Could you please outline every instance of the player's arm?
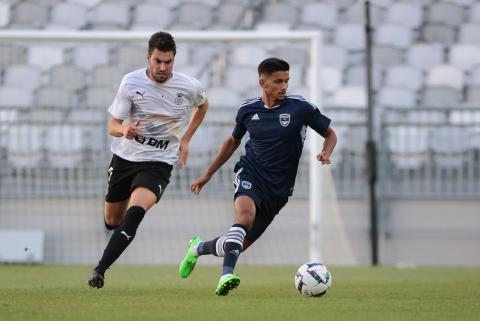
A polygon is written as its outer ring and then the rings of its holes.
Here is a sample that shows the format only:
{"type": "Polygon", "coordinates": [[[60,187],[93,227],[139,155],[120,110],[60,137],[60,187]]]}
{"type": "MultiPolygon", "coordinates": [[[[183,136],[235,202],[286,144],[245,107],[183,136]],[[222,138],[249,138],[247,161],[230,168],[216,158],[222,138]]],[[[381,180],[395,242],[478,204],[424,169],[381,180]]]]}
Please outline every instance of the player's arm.
{"type": "Polygon", "coordinates": [[[194,108],[191,115],[187,128],[185,132],[180,140],[179,153],[179,164],[181,168],[185,166],[188,155],[188,145],[191,139],[198,128],[202,122],[208,109],[209,105],[207,99],[205,99],[204,103],[194,108]]]}
{"type": "Polygon", "coordinates": [[[330,157],[335,147],[337,141],[337,137],[333,128],[329,126],[326,130],[322,136],[325,138],[323,146],[321,153],[317,155],[317,160],[318,160],[323,164],[330,164],[331,162],[330,157]]]}
{"type": "Polygon", "coordinates": [[[140,120],[137,120],[127,125],[123,125],[123,120],[115,117],[111,116],[108,122],[107,128],[108,132],[111,136],[118,137],[124,137],[128,139],[133,139],[136,135],[141,136],[142,134],[138,127],[140,123],[140,120]]]}
{"type": "Polygon", "coordinates": [[[203,187],[210,179],[213,175],[232,155],[241,143],[241,139],[237,139],[231,136],[225,140],[215,158],[204,173],[194,181],[191,185],[191,189],[192,193],[197,194],[200,192],[203,187]]]}

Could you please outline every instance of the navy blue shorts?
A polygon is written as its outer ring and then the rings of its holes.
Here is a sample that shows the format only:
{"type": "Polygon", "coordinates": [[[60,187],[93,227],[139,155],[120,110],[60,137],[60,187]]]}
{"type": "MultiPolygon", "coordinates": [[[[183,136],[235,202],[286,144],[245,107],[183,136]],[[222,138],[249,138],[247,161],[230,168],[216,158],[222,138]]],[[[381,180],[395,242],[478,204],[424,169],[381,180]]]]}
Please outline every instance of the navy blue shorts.
{"type": "Polygon", "coordinates": [[[261,185],[254,180],[252,176],[247,173],[243,168],[239,168],[235,173],[234,186],[235,190],[234,195],[234,199],[242,195],[250,197],[255,202],[256,210],[255,220],[251,228],[246,234],[245,239],[251,243],[255,242],[264,232],[279,212],[286,204],[288,201],[288,197],[275,198],[267,195],[263,192],[261,185]]]}

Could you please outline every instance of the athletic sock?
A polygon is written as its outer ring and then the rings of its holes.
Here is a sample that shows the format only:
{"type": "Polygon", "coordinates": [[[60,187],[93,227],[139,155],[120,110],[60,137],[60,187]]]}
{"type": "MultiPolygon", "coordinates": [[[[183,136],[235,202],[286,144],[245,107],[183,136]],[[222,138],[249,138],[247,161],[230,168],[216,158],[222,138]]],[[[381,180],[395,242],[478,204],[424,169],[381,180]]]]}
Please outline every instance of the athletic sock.
{"type": "Polygon", "coordinates": [[[234,269],[239,256],[242,250],[243,242],[247,230],[246,226],[239,224],[234,224],[230,229],[226,236],[224,247],[225,252],[224,256],[223,267],[222,275],[229,274],[233,274],[234,269]]]}
{"type": "Polygon", "coordinates": [[[136,233],[137,229],[145,214],[145,210],[139,206],[132,206],[127,211],[124,221],[119,227],[115,229],[105,249],[102,257],[98,265],[95,269],[99,272],[104,273],[115,261],[119,257],[132,241],[136,233]]]}
{"type": "Polygon", "coordinates": [[[224,255],[224,250],[223,248],[226,237],[222,236],[223,237],[218,237],[212,240],[199,243],[198,246],[196,250],[198,255],[206,255],[211,254],[218,257],[223,257],[224,255]]]}

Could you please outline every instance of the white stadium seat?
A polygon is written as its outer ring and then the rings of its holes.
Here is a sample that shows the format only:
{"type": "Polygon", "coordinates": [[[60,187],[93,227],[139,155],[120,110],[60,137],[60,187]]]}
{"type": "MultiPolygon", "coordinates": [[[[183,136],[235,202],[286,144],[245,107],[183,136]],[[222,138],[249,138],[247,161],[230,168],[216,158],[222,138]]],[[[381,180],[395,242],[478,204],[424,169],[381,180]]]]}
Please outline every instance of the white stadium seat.
{"type": "Polygon", "coordinates": [[[65,168],[75,168],[81,160],[82,154],[81,155],[82,143],[82,132],[80,126],[64,125],[55,125],[48,128],[46,135],[45,146],[47,150],[49,163],[52,167],[65,168]]]}
{"type": "Polygon", "coordinates": [[[389,45],[404,49],[410,46],[413,38],[411,29],[402,25],[398,24],[383,24],[378,26],[376,34],[376,43],[382,45],[389,45]]]}
{"type": "Polygon", "coordinates": [[[333,102],[335,106],[342,107],[361,108],[365,108],[367,104],[366,97],[366,92],[364,86],[345,86],[339,88],[335,93],[333,102]]]}
{"type": "Polygon", "coordinates": [[[480,23],[480,2],[473,3],[470,9],[470,21],[476,23],[480,23]]]}
{"type": "Polygon", "coordinates": [[[363,26],[360,24],[343,24],[338,26],[335,35],[335,44],[340,47],[349,50],[363,50],[365,46],[365,34],[363,26]]]}
{"type": "Polygon", "coordinates": [[[316,3],[312,2],[305,5],[301,7],[301,14],[300,16],[302,24],[310,25],[314,25],[323,28],[327,28],[332,29],[336,27],[337,23],[337,6],[333,3],[316,3]]]}
{"type": "Polygon", "coordinates": [[[32,167],[36,167],[39,163],[42,157],[40,150],[42,149],[45,133],[45,129],[38,125],[26,124],[14,125],[8,129],[8,135],[9,139],[7,142],[8,160],[11,165],[17,168],[32,167]]]}
{"type": "Polygon", "coordinates": [[[73,92],[65,88],[51,86],[39,88],[36,92],[36,103],[38,107],[47,108],[53,107],[58,108],[71,108],[77,106],[78,103],[76,94],[73,92]]]}
{"type": "Polygon", "coordinates": [[[396,2],[387,8],[386,21],[393,23],[398,23],[406,26],[413,29],[417,28],[421,25],[423,17],[423,8],[418,3],[412,2],[396,2]]]}
{"type": "Polygon", "coordinates": [[[32,107],[34,99],[33,98],[33,94],[31,90],[23,88],[18,87],[0,86],[0,107],[8,107],[27,108],[32,107]]]}
{"type": "Polygon", "coordinates": [[[416,97],[415,92],[407,88],[397,87],[384,87],[380,90],[378,98],[379,100],[379,105],[384,107],[407,108],[412,108],[416,107],[416,97]]]}
{"type": "Polygon", "coordinates": [[[428,158],[428,151],[429,131],[427,127],[398,126],[387,128],[388,147],[392,153],[392,162],[400,169],[417,169],[427,162],[428,158]]]}
{"type": "Polygon", "coordinates": [[[49,69],[53,66],[63,64],[65,60],[65,50],[63,46],[45,45],[31,45],[28,49],[27,59],[29,64],[39,67],[44,71],[49,69]]]}
{"type": "Polygon", "coordinates": [[[469,71],[475,66],[480,64],[480,46],[465,44],[455,44],[450,49],[450,55],[449,60],[450,64],[465,71],[469,71]]]}
{"type": "Polygon", "coordinates": [[[137,30],[161,30],[167,28],[175,18],[175,13],[171,10],[165,10],[165,6],[152,2],[148,2],[144,3],[141,3],[134,7],[133,21],[130,29],[137,30]]]}
{"type": "Polygon", "coordinates": [[[75,47],[73,51],[73,60],[74,64],[83,68],[89,70],[98,65],[106,65],[109,61],[109,51],[108,47],[101,44],[95,45],[83,45],[75,47]]]}
{"type": "Polygon", "coordinates": [[[58,65],[53,67],[50,71],[50,84],[57,87],[62,88],[73,91],[81,89],[85,87],[86,83],[86,75],[83,69],[77,66],[69,65],[58,65]]]}
{"type": "Polygon", "coordinates": [[[130,15],[129,11],[130,9],[127,3],[120,1],[114,2],[103,2],[93,8],[91,13],[92,17],[91,21],[93,29],[125,29],[130,19],[129,15],[130,15]]]}
{"type": "Polygon", "coordinates": [[[323,49],[323,61],[324,65],[333,66],[338,67],[343,69],[347,64],[347,54],[346,50],[340,47],[332,45],[327,44],[323,49]]]}
{"type": "Polygon", "coordinates": [[[424,80],[423,73],[418,69],[414,67],[407,65],[397,65],[391,67],[387,69],[385,83],[386,86],[402,86],[411,90],[415,91],[419,90],[423,86],[424,80]]]}
{"type": "Polygon", "coordinates": [[[426,85],[429,86],[444,86],[453,88],[458,90],[462,90],[464,83],[464,76],[462,70],[456,67],[449,65],[437,65],[428,70],[426,85]]]}
{"type": "Polygon", "coordinates": [[[5,27],[10,23],[11,9],[10,4],[8,3],[0,2],[0,28],[4,28],[5,27]]]}
{"type": "Polygon", "coordinates": [[[430,22],[446,24],[446,25],[454,27],[458,26],[463,23],[464,19],[464,8],[457,4],[450,2],[434,2],[429,8],[427,16],[427,21],[430,22]]]}
{"type": "Polygon", "coordinates": [[[237,108],[239,105],[242,98],[239,91],[230,88],[224,87],[212,87],[208,89],[208,98],[210,106],[214,108],[220,107],[233,108],[237,108]]]}
{"type": "Polygon", "coordinates": [[[406,62],[410,65],[421,70],[426,70],[436,65],[441,65],[444,61],[444,50],[442,45],[437,43],[416,43],[409,48],[406,54],[406,62]]]}
{"type": "Polygon", "coordinates": [[[54,6],[51,10],[50,21],[46,28],[49,29],[80,29],[86,26],[87,22],[87,8],[83,5],[76,3],[65,2],[61,2],[54,6]]]}
{"type": "Polygon", "coordinates": [[[474,24],[465,24],[460,27],[459,34],[459,42],[467,44],[471,44],[478,45],[480,46],[480,22],[478,22],[474,24]]]}
{"type": "Polygon", "coordinates": [[[422,92],[422,106],[428,107],[441,108],[457,108],[461,101],[461,94],[460,90],[451,87],[445,86],[433,86],[431,87],[426,87],[422,92]]]}
{"type": "Polygon", "coordinates": [[[233,48],[231,54],[230,59],[230,63],[237,66],[258,66],[259,62],[270,56],[267,51],[261,47],[255,46],[243,45],[245,46],[237,46],[233,48]]]}
{"type": "Polygon", "coordinates": [[[40,68],[34,66],[26,65],[13,65],[5,67],[4,84],[7,86],[23,88],[30,90],[33,90],[39,87],[42,83],[42,73],[40,68]]]}
{"type": "Polygon", "coordinates": [[[464,160],[464,153],[469,149],[469,136],[465,129],[460,127],[440,127],[432,130],[431,138],[429,144],[434,153],[433,156],[434,161],[442,167],[452,169],[462,167],[464,160]]]}
{"type": "Polygon", "coordinates": [[[337,67],[333,66],[324,66],[322,69],[322,89],[326,92],[332,93],[333,92],[340,87],[343,81],[343,74],[341,69],[337,67]]]}
{"type": "Polygon", "coordinates": [[[456,34],[455,27],[442,23],[428,23],[423,26],[423,40],[427,42],[434,43],[440,43],[446,45],[450,45],[454,43],[456,39],[456,34]]]}

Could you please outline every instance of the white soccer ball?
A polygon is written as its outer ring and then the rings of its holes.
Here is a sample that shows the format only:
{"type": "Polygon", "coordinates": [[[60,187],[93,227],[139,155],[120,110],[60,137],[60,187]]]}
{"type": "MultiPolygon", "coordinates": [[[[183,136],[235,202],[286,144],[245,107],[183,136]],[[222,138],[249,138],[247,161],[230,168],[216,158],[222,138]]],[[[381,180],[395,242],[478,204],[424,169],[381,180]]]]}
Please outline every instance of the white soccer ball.
{"type": "Polygon", "coordinates": [[[295,286],[302,295],[319,297],[324,295],[331,286],[332,280],[332,276],[325,265],[320,263],[312,262],[308,262],[299,267],[295,275],[295,286]]]}

